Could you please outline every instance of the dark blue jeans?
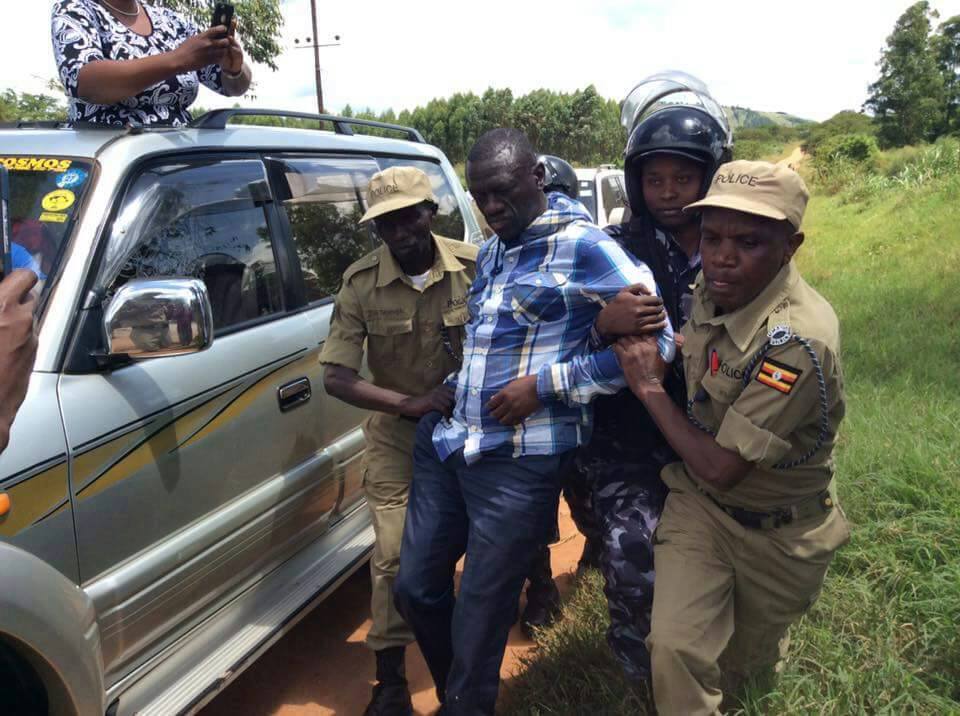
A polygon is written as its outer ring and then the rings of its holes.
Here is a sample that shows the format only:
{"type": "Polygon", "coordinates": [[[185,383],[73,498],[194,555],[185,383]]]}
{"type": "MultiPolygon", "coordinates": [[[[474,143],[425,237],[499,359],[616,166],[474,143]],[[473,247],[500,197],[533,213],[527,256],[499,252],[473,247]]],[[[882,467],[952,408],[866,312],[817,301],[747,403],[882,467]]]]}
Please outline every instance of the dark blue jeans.
{"type": "Polygon", "coordinates": [[[549,539],[555,524],[562,475],[573,455],[511,457],[511,447],[485,454],[477,464],[467,466],[461,449],[441,463],[432,443],[433,430],[441,416],[435,413],[423,417],[418,427],[414,451],[414,478],[410,489],[398,574],[393,586],[397,607],[412,628],[432,675],[446,714],[493,714],[499,686],[499,672],[510,628],[516,619],[519,596],[537,549],[549,539]],[[466,554],[458,597],[453,593],[456,562],[466,554]]]}

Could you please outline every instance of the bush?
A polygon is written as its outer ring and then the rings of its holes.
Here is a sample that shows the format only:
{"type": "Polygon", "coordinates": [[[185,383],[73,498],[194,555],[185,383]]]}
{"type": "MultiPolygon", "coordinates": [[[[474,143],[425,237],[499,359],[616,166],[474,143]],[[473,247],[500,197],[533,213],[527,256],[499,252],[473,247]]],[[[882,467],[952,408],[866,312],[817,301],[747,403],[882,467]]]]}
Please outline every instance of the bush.
{"type": "Polygon", "coordinates": [[[813,156],[818,155],[821,151],[821,146],[829,140],[842,135],[865,135],[875,137],[877,133],[877,127],[871,117],[850,110],[843,111],[823,122],[810,128],[807,132],[807,137],[803,145],[803,151],[813,156]]]}
{"type": "Polygon", "coordinates": [[[824,141],[818,149],[817,157],[832,159],[839,157],[857,162],[864,162],[874,159],[879,152],[879,148],[876,139],[870,135],[860,133],[858,134],[843,134],[832,137],[824,141]]]}

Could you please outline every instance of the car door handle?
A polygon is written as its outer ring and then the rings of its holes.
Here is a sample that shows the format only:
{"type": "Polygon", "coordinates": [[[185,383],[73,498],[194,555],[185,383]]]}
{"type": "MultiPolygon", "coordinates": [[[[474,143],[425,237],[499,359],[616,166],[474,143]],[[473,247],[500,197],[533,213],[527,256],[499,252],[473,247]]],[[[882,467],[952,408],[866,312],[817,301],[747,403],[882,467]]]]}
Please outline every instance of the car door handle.
{"type": "Polygon", "coordinates": [[[287,412],[309,401],[312,396],[312,392],[310,379],[303,377],[282,386],[278,389],[278,401],[281,412],[287,412]]]}

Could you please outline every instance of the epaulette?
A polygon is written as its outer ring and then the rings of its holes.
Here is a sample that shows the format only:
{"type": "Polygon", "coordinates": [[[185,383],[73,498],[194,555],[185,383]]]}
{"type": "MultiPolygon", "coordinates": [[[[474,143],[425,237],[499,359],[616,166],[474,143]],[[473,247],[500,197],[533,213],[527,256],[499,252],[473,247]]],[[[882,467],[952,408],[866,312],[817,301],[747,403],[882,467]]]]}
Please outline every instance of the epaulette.
{"type": "Polygon", "coordinates": [[[346,283],[352,276],[361,271],[369,269],[377,266],[380,259],[379,255],[380,249],[377,249],[354,262],[346,268],[342,276],[342,283],[346,283]]]}
{"type": "Polygon", "coordinates": [[[438,240],[443,242],[445,247],[448,248],[453,255],[460,259],[465,259],[472,262],[476,262],[479,249],[479,247],[471,243],[463,241],[458,241],[434,234],[438,240]]]}
{"type": "Polygon", "coordinates": [[[772,345],[777,346],[785,344],[793,334],[793,330],[790,318],[790,304],[789,299],[785,298],[777,304],[769,314],[767,318],[768,338],[772,345]]]}

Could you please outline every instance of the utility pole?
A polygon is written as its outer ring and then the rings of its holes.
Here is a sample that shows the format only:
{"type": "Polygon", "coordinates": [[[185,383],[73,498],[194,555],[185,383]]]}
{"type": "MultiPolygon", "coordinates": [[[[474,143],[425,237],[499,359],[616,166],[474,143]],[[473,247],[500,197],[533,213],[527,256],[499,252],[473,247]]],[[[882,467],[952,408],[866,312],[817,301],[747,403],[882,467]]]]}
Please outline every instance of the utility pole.
{"type": "Polygon", "coordinates": [[[313,34],[315,39],[314,44],[316,86],[318,109],[318,114],[324,114],[324,106],[322,88],[322,84],[319,49],[319,42],[316,41],[317,35],[317,19],[316,0],[311,0],[312,24],[313,34]]]}
{"type": "Polygon", "coordinates": [[[321,114],[325,114],[323,96],[319,49],[322,47],[339,46],[340,42],[340,35],[334,35],[334,42],[321,44],[317,34],[317,15],[316,0],[310,0],[311,4],[312,28],[313,30],[312,37],[305,38],[305,44],[300,46],[300,38],[295,39],[294,42],[298,45],[298,49],[306,49],[312,47],[314,51],[315,67],[315,76],[318,112],[321,114]]]}

